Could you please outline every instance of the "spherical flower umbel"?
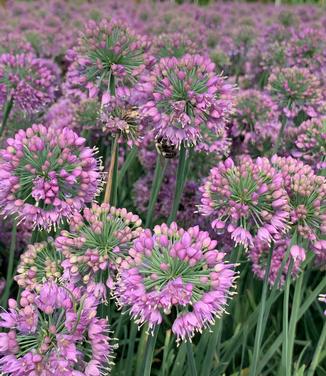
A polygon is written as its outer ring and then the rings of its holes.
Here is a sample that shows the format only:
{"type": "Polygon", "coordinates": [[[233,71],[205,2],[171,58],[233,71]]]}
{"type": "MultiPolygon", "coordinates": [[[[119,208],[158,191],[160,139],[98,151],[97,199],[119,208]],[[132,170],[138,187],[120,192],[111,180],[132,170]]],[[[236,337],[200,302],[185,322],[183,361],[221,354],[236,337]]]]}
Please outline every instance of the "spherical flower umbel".
{"type": "Polygon", "coordinates": [[[280,108],[288,118],[294,118],[300,111],[311,117],[317,116],[319,108],[322,103],[322,94],[320,81],[306,69],[296,67],[274,70],[269,78],[268,89],[272,97],[274,97],[280,108]]]}
{"type": "Polygon", "coordinates": [[[1,180],[0,199],[0,208],[3,215],[12,215],[42,228],[48,229],[65,219],[69,219],[75,212],[83,208],[85,204],[91,202],[98,191],[100,179],[99,164],[95,157],[95,151],[84,146],[86,140],[67,128],[59,132],[52,128],[47,128],[40,124],[34,124],[30,129],[18,131],[13,138],[6,139],[6,148],[0,151],[0,176],[1,180]]]}
{"type": "Polygon", "coordinates": [[[0,55],[0,106],[3,106],[6,102],[13,101],[14,105],[23,110],[31,112],[37,111],[51,103],[54,99],[58,82],[58,68],[50,61],[44,59],[40,59],[30,54],[21,54],[17,55],[5,54],[0,55]]]}
{"type": "Polygon", "coordinates": [[[16,376],[37,375],[89,376],[107,374],[111,368],[113,352],[115,345],[111,343],[108,320],[96,318],[97,301],[93,296],[83,295],[76,289],[72,291],[48,282],[43,286],[37,295],[27,290],[23,291],[19,303],[14,300],[9,299],[9,310],[0,314],[0,326],[2,330],[0,337],[0,371],[8,375],[16,376]]]}
{"type": "Polygon", "coordinates": [[[254,160],[248,157],[244,157],[236,164],[229,158],[212,169],[204,184],[200,189],[202,193],[201,202],[199,206],[199,211],[202,215],[211,217],[213,228],[220,233],[227,230],[236,244],[241,244],[247,247],[253,244],[254,237],[266,242],[272,241],[274,235],[287,231],[289,212],[288,196],[283,187],[282,175],[274,169],[266,158],[258,158],[254,160]]]}
{"type": "Polygon", "coordinates": [[[138,106],[136,105],[136,101],[130,89],[126,87],[118,87],[114,96],[112,96],[108,93],[104,93],[102,97],[102,109],[100,117],[104,132],[114,136],[127,140],[129,145],[139,145],[141,138],[142,129],[143,129],[138,106]]]}
{"type": "Polygon", "coordinates": [[[170,140],[174,145],[179,146],[183,142],[186,146],[196,144],[202,136],[201,125],[205,124],[212,132],[217,132],[225,123],[232,110],[232,86],[227,84],[224,78],[215,74],[215,65],[208,58],[198,55],[186,55],[179,59],[173,58],[162,58],[152,71],[139,86],[138,90],[148,95],[148,101],[142,107],[142,115],[152,121],[155,129],[155,135],[164,137],[170,140]]]}
{"type": "Polygon", "coordinates": [[[125,24],[119,21],[104,19],[97,23],[92,20],[87,23],[85,30],[81,35],[75,48],[70,53],[70,57],[74,62],[73,70],[75,74],[71,71],[71,81],[69,85],[85,86],[89,91],[90,97],[94,97],[98,92],[103,93],[115,85],[115,82],[124,82],[135,83],[138,75],[146,68],[146,58],[145,54],[149,48],[149,44],[146,37],[136,35],[133,31],[129,30],[125,24]]]}
{"type": "Polygon", "coordinates": [[[278,107],[268,94],[254,89],[251,89],[240,92],[235,99],[235,109],[232,115],[231,120],[232,127],[231,132],[235,140],[241,140],[242,146],[242,150],[246,152],[256,150],[262,153],[270,148],[275,142],[280,127],[278,107]]]}
{"type": "Polygon", "coordinates": [[[185,35],[181,33],[174,33],[170,34],[161,34],[154,38],[153,43],[152,51],[154,56],[158,58],[171,57],[181,58],[183,56],[187,54],[195,54],[197,49],[197,45],[185,35]]]}
{"type": "Polygon", "coordinates": [[[274,155],[271,160],[274,167],[280,171],[283,177],[285,190],[288,192],[289,200],[291,229],[292,233],[296,233],[304,239],[311,241],[313,243],[317,241],[323,240],[326,233],[326,214],[325,210],[326,188],[326,182],[325,177],[315,175],[311,167],[298,160],[291,157],[284,158],[274,155]]]}
{"type": "Polygon", "coordinates": [[[317,171],[321,170],[326,167],[326,118],[319,119],[318,117],[304,122],[297,128],[293,129],[295,137],[294,144],[294,149],[292,152],[293,156],[300,159],[311,166],[317,171]]]}
{"type": "Polygon", "coordinates": [[[63,254],[66,260],[61,264],[64,268],[64,279],[71,280],[77,283],[80,282],[87,285],[88,290],[98,296],[106,299],[106,285],[111,286],[113,276],[112,271],[115,271],[123,256],[127,254],[128,250],[131,246],[131,242],[136,238],[142,230],[140,217],[124,209],[119,209],[106,204],[99,205],[93,204],[91,208],[84,208],[83,215],[77,214],[71,219],[70,228],[70,232],[64,230],[56,240],[56,246],[63,254]]]}
{"type": "Polygon", "coordinates": [[[62,253],[56,250],[52,242],[48,240],[48,242],[29,244],[20,258],[20,262],[17,268],[17,273],[14,278],[18,285],[24,289],[35,290],[39,291],[45,282],[59,282],[63,273],[63,268],[61,265],[63,258],[62,253]]]}
{"type": "MultiPolygon", "coordinates": [[[[263,280],[266,272],[267,265],[267,261],[271,245],[258,239],[256,239],[253,246],[249,249],[249,257],[252,263],[252,269],[254,273],[259,279],[263,280]]],[[[275,241],[272,256],[268,281],[271,286],[275,284],[281,265],[290,244],[290,237],[284,237],[275,241]]],[[[281,274],[279,282],[277,287],[282,286],[290,269],[290,264],[292,259],[291,276],[295,277],[300,270],[300,266],[305,258],[305,252],[303,248],[296,245],[291,247],[290,256],[285,264],[281,274]]]]}
{"type": "Polygon", "coordinates": [[[173,223],[169,226],[163,224],[154,228],[154,234],[149,230],[145,230],[134,243],[133,248],[130,249],[129,254],[122,263],[115,291],[115,295],[120,306],[130,308],[130,314],[139,325],[147,323],[151,331],[163,321],[163,315],[169,315],[173,312],[177,315],[173,322],[172,331],[177,336],[177,341],[191,339],[198,332],[209,326],[214,322],[216,317],[220,317],[223,313],[233,286],[235,277],[234,265],[223,262],[224,254],[216,249],[216,241],[211,240],[207,232],[201,231],[198,226],[184,230],[173,223]]]}

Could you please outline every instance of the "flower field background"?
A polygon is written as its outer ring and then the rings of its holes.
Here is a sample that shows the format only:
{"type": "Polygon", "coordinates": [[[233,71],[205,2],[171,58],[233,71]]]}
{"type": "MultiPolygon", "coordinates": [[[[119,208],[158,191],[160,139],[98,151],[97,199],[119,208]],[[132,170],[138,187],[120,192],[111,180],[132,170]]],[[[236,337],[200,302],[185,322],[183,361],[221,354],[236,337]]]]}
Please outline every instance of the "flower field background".
{"type": "Polygon", "coordinates": [[[0,374],[20,376],[153,376],[326,376],[326,214],[325,210],[326,182],[326,9],[317,5],[286,5],[212,2],[205,6],[167,2],[140,2],[107,0],[85,1],[4,1],[0,9],[0,374]]]}

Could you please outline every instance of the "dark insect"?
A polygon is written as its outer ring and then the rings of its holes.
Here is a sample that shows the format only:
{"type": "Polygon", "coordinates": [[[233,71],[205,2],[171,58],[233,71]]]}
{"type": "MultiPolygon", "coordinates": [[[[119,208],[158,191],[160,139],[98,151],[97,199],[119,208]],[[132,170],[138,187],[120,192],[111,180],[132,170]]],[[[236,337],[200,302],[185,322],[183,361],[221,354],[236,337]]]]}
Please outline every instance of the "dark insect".
{"type": "Polygon", "coordinates": [[[163,156],[163,157],[167,159],[171,159],[175,158],[178,154],[178,151],[176,146],[168,139],[164,137],[160,136],[156,138],[156,148],[159,154],[163,156]]]}

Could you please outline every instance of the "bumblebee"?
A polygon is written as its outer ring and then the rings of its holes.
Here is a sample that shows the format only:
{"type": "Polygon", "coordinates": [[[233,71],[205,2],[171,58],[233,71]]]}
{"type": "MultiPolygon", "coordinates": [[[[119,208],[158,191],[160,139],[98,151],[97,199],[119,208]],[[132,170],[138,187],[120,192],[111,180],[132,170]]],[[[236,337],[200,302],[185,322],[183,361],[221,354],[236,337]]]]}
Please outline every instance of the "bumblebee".
{"type": "Polygon", "coordinates": [[[176,146],[167,138],[162,136],[158,136],[156,140],[156,146],[157,152],[165,158],[168,159],[173,159],[178,155],[178,151],[176,146]]]}

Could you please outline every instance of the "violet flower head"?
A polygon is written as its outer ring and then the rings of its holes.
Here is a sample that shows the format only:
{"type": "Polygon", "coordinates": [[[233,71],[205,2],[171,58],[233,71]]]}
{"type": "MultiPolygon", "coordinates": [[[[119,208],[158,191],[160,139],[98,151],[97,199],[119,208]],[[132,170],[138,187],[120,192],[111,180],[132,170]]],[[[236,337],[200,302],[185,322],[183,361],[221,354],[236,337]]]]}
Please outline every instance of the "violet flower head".
{"type": "Polygon", "coordinates": [[[173,58],[162,58],[152,71],[138,87],[139,91],[148,94],[148,101],[142,107],[141,114],[152,122],[155,130],[155,136],[164,137],[178,147],[183,143],[186,146],[196,144],[203,136],[200,127],[204,124],[213,132],[217,132],[220,128],[225,126],[226,121],[232,110],[232,86],[227,84],[224,78],[215,74],[215,65],[208,58],[198,55],[186,55],[179,59],[173,58]]]}
{"type": "Polygon", "coordinates": [[[58,83],[58,68],[50,61],[44,59],[40,59],[30,54],[21,54],[17,55],[5,54],[0,55],[0,106],[4,106],[7,102],[12,101],[14,106],[16,106],[20,109],[29,112],[34,112],[39,110],[50,104],[54,99],[56,90],[58,83]]]}
{"type": "Polygon", "coordinates": [[[70,79],[71,79],[70,85],[85,86],[89,91],[89,97],[95,97],[99,92],[103,93],[114,87],[115,83],[120,82],[129,83],[135,83],[137,78],[146,67],[147,61],[146,53],[149,48],[149,43],[146,37],[139,36],[127,28],[123,22],[106,19],[104,19],[97,23],[92,20],[88,22],[83,33],[78,40],[77,46],[70,52],[71,57],[74,62],[73,70],[76,74],[71,73],[70,79]]]}
{"type": "Polygon", "coordinates": [[[197,49],[197,45],[185,35],[181,33],[174,33],[170,34],[161,34],[154,38],[153,42],[152,51],[153,55],[159,59],[161,58],[172,57],[180,58],[187,54],[195,55],[197,49]]]}
{"type": "Polygon", "coordinates": [[[45,282],[52,282],[59,283],[63,273],[63,269],[61,265],[63,258],[62,253],[57,251],[51,241],[46,242],[29,244],[23,254],[21,255],[19,264],[17,268],[17,273],[14,278],[18,285],[24,289],[39,291],[45,282]]]}
{"type": "Polygon", "coordinates": [[[317,171],[321,170],[326,168],[326,118],[313,118],[315,119],[308,120],[302,123],[299,127],[294,129],[295,138],[294,143],[294,149],[292,152],[293,156],[300,159],[311,166],[317,171]]]}
{"type": "Polygon", "coordinates": [[[4,330],[0,335],[0,371],[8,375],[22,376],[36,374],[48,375],[59,374],[64,376],[79,375],[89,376],[107,374],[111,368],[114,346],[111,342],[108,323],[106,319],[97,319],[96,314],[97,302],[95,298],[87,295],[83,295],[76,289],[71,292],[64,288],[51,283],[44,284],[37,295],[25,289],[22,293],[19,305],[15,300],[9,299],[9,311],[0,314],[0,327],[4,330]]]}
{"type": "Polygon", "coordinates": [[[138,106],[136,105],[136,101],[132,92],[128,87],[118,87],[114,96],[112,96],[106,92],[102,97],[102,108],[100,118],[104,132],[110,135],[117,135],[118,137],[127,141],[129,146],[135,145],[139,145],[141,140],[141,136],[143,128],[138,106]]]}
{"type": "Polygon", "coordinates": [[[198,207],[201,214],[210,217],[212,221],[212,226],[219,234],[227,230],[236,244],[241,244],[246,248],[253,245],[253,240],[256,238],[269,243],[275,235],[286,231],[288,227],[289,211],[288,195],[283,187],[282,176],[271,165],[267,158],[258,158],[254,160],[244,156],[236,166],[230,158],[214,167],[200,190],[202,192],[201,203],[198,207]]]}
{"type": "Polygon", "coordinates": [[[235,101],[235,110],[231,117],[232,126],[231,133],[236,140],[242,140],[242,151],[258,154],[264,154],[264,151],[270,150],[271,146],[275,143],[280,126],[278,108],[276,104],[267,93],[265,93],[252,89],[240,92],[235,101]]]}
{"type": "Polygon", "coordinates": [[[104,299],[106,298],[106,286],[110,288],[114,273],[122,259],[127,253],[132,241],[137,237],[142,230],[140,217],[124,209],[119,209],[106,204],[99,205],[93,204],[91,208],[85,208],[82,215],[77,213],[72,219],[70,225],[70,232],[64,230],[56,240],[56,246],[61,251],[66,260],[62,263],[64,270],[64,279],[87,285],[87,289],[95,295],[104,299]]]}
{"type": "Polygon", "coordinates": [[[235,278],[234,265],[223,262],[224,254],[216,249],[216,241],[211,240],[207,232],[200,231],[198,226],[184,230],[173,223],[169,226],[163,224],[154,228],[154,234],[149,230],[145,230],[134,243],[129,252],[129,256],[122,262],[115,292],[118,303],[123,307],[129,307],[131,315],[139,326],[147,322],[151,331],[163,321],[163,315],[177,314],[172,325],[172,332],[177,336],[177,341],[184,340],[190,340],[196,333],[213,324],[216,317],[220,317],[224,313],[227,300],[231,293],[235,278]]]}
{"type": "Polygon", "coordinates": [[[13,55],[24,54],[33,54],[34,50],[32,46],[28,41],[24,39],[20,33],[6,33],[0,37],[0,55],[5,54],[5,53],[13,55]]]}
{"type": "MultiPolygon", "coordinates": [[[[267,265],[267,261],[271,245],[258,239],[256,239],[253,246],[249,249],[249,257],[252,263],[252,269],[254,273],[259,279],[263,280],[266,272],[267,265]]],[[[290,237],[284,237],[275,241],[272,256],[268,281],[271,286],[275,284],[281,265],[290,243],[290,237]]],[[[294,279],[300,270],[300,266],[305,259],[305,250],[301,247],[294,245],[291,249],[290,256],[284,267],[277,287],[281,287],[284,283],[287,275],[290,269],[290,264],[292,259],[291,275],[294,279]]]]}
{"type": "Polygon", "coordinates": [[[298,160],[291,157],[284,158],[274,155],[271,160],[274,167],[282,174],[286,191],[288,191],[290,212],[291,232],[296,234],[305,239],[313,243],[323,240],[326,233],[326,214],[325,210],[326,190],[326,181],[325,177],[315,175],[311,167],[298,160]]]}
{"type": "Polygon", "coordinates": [[[1,179],[0,200],[0,208],[3,215],[11,215],[31,223],[36,227],[49,229],[63,220],[68,219],[85,206],[85,204],[91,202],[98,191],[100,180],[99,164],[94,155],[94,150],[84,146],[86,140],[66,127],[60,132],[52,128],[47,128],[40,124],[34,124],[30,129],[20,130],[16,133],[14,138],[7,139],[6,148],[0,151],[0,175],[1,179]]]}
{"type": "Polygon", "coordinates": [[[319,108],[322,104],[322,99],[321,84],[317,77],[312,74],[305,68],[292,67],[292,68],[277,69],[273,71],[269,78],[268,89],[271,95],[279,105],[280,110],[289,118],[293,118],[301,112],[310,117],[314,117],[318,115],[319,108]]]}

